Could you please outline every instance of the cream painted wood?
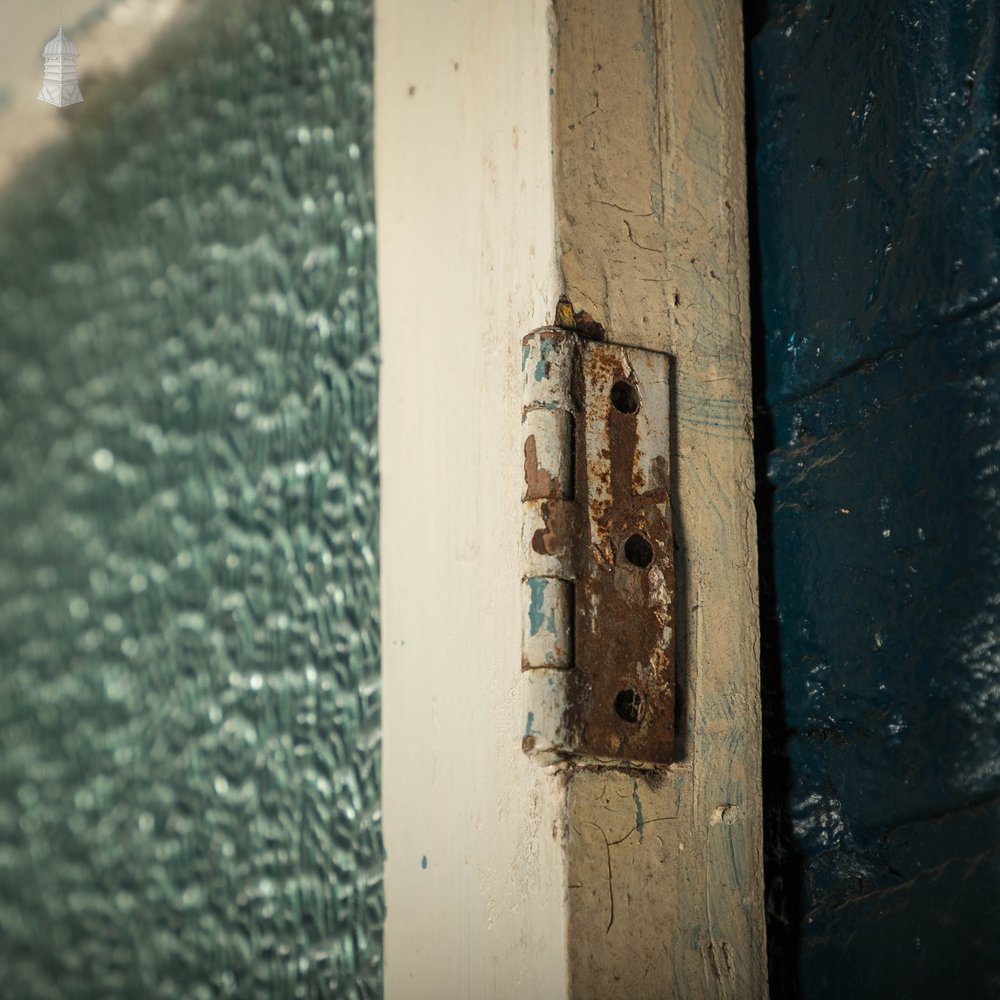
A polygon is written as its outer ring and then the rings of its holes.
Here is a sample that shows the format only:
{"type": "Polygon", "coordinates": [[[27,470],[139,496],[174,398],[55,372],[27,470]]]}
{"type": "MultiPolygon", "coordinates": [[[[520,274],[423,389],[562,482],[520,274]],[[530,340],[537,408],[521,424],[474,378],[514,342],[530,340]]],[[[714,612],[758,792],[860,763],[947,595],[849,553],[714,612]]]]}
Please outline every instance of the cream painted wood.
{"type": "Polygon", "coordinates": [[[751,433],[747,238],[741,7],[733,0],[558,0],[554,118],[561,262],[569,297],[605,325],[614,341],[668,351],[675,359],[674,525],[678,540],[679,762],[664,772],[599,768],[574,774],[569,793],[570,981],[573,1000],[626,997],[753,998],[766,996],[761,839],[759,665],[755,518],[751,433]]]}
{"type": "Polygon", "coordinates": [[[549,318],[558,294],[549,94],[550,28],[545,0],[382,1],[376,4],[376,152],[382,368],[381,397],[383,686],[385,879],[388,916],[385,931],[386,996],[391,1000],[490,998],[556,1000],[567,995],[564,785],[523,754],[520,599],[522,510],[520,337],[549,318]]]}

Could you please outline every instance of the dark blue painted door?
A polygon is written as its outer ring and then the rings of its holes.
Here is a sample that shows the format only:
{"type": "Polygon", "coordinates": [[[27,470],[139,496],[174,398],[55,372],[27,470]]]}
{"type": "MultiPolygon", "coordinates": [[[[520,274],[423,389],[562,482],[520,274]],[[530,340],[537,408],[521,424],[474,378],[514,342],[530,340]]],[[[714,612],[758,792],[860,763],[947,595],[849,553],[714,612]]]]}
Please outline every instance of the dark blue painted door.
{"type": "Polygon", "coordinates": [[[769,895],[773,993],[809,997],[1000,997],[1000,176],[997,6],[991,2],[828,0],[751,9],[759,271],[758,350],[761,454],[767,477],[761,489],[764,585],[769,895]]]}

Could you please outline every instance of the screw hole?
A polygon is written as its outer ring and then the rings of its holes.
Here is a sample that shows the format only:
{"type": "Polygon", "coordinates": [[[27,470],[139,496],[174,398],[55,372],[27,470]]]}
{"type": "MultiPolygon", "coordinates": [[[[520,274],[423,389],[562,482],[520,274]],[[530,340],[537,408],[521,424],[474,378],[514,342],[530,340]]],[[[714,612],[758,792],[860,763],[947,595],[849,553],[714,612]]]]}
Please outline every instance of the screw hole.
{"type": "Polygon", "coordinates": [[[624,545],[624,555],[628,562],[637,567],[645,568],[649,566],[653,560],[654,555],[652,547],[648,540],[640,534],[634,534],[627,539],[624,545]]]}
{"type": "Polygon", "coordinates": [[[619,717],[628,723],[633,724],[638,723],[642,709],[642,696],[632,689],[626,689],[619,692],[615,699],[614,708],[619,717]]]}
{"type": "Polygon", "coordinates": [[[610,398],[613,406],[621,413],[630,414],[637,412],[640,404],[639,394],[635,386],[625,380],[619,380],[613,384],[610,393],[610,398]]]}

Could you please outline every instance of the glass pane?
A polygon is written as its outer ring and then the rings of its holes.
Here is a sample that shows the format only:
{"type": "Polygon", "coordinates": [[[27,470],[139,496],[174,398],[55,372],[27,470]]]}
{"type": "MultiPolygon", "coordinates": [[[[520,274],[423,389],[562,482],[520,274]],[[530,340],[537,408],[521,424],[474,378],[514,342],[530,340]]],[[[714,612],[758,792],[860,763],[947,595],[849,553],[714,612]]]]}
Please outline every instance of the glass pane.
{"type": "MultiPolygon", "coordinates": [[[[377,334],[372,158],[372,16],[364,0],[259,1],[191,7],[140,65],[113,79],[87,79],[87,26],[65,25],[79,50],[83,103],[60,109],[39,102],[38,114],[70,116],[68,139],[48,148],[0,194],[0,964],[6,997],[376,996],[381,994],[382,856],[379,804],[378,482],[376,464],[377,334]]],[[[41,44],[58,29],[58,12],[39,43],[37,89],[42,79],[41,44]]]]}

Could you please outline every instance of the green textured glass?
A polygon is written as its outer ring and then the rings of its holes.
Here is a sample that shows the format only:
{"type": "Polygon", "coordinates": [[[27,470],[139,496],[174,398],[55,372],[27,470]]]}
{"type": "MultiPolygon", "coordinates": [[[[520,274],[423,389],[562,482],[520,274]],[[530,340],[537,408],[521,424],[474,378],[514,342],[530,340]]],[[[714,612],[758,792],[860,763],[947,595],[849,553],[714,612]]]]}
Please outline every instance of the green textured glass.
{"type": "Polygon", "coordinates": [[[68,142],[45,153],[0,204],[0,996],[20,999],[77,997],[372,997],[381,995],[382,859],[379,804],[378,488],[376,454],[377,344],[372,143],[372,18],[363,0],[268,1],[196,7],[138,71],[110,82],[89,81],[68,142]]]}

